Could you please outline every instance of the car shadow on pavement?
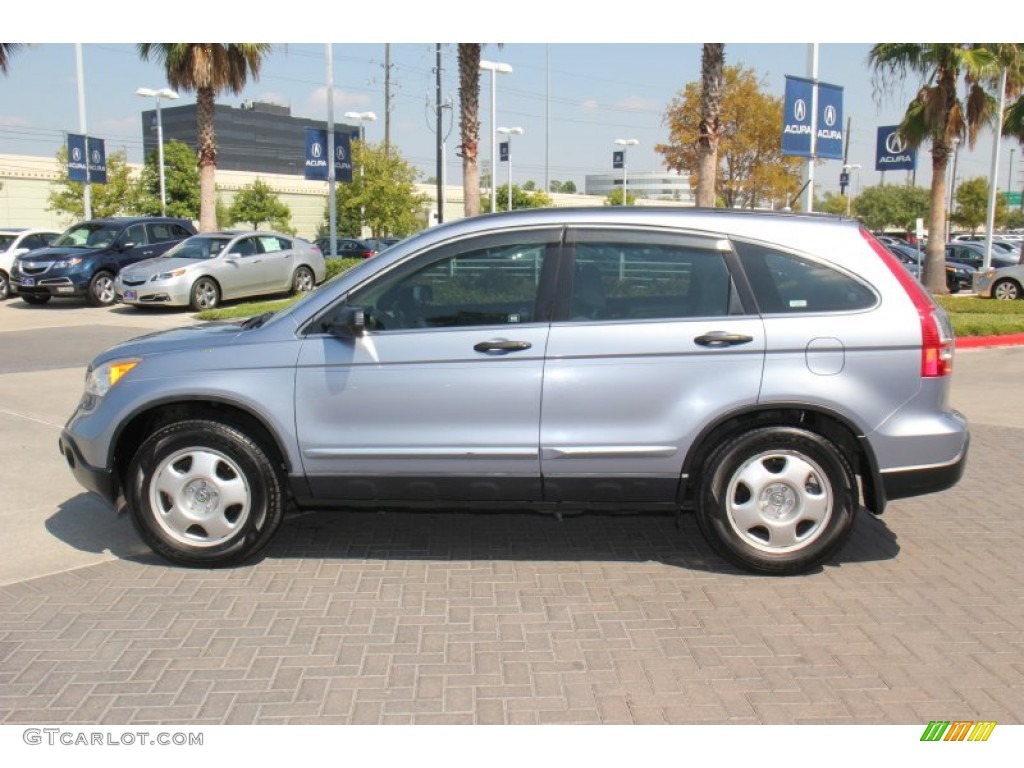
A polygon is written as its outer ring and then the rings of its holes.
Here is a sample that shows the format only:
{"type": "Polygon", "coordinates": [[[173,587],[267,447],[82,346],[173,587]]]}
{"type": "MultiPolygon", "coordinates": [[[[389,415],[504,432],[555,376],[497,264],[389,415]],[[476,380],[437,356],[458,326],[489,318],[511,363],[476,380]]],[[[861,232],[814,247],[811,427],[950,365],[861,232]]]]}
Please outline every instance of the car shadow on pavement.
{"type": "Polygon", "coordinates": [[[126,513],[115,512],[110,506],[92,494],[82,493],[58,505],[57,511],[45,521],[45,525],[49,533],[61,541],[79,551],[98,554],[108,553],[120,559],[157,563],[161,562],[137,536],[126,513]]]}
{"type": "MultiPolygon", "coordinates": [[[[256,559],[243,562],[237,567],[249,567],[264,561],[303,559],[331,561],[438,561],[609,562],[657,562],[687,570],[744,576],[749,574],[719,557],[703,539],[693,515],[682,514],[677,525],[675,516],[593,513],[562,516],[518,512],[356,511],[309,511],[287,517],[266,551],[256,559]]],[[[63,503],[45,525],[51,534],[80,551],[111,554],[120,559],[175,568],[150,552],[137,536],[126,512],[116,513],[93,495],[83,493],[63,503]]],[[[900,551],[895,536],[880,519],[861,509],[851,540],[828,563],[828,567],[893,559],[900,551]]]]}

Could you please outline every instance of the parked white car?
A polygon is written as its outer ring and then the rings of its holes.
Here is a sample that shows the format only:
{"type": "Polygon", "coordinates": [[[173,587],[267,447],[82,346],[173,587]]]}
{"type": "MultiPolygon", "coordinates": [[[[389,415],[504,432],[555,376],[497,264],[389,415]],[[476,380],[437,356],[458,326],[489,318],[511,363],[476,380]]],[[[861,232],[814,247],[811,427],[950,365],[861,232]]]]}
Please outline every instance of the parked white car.
{"type": "Polygon", "coordinates": [[[0,228],[0,302],[10,297],[10,275],[12,266],[16,257],[35,249],[47,247],[62,233],[56,230],[24,228],[0,228]]]}
{"type": "Polygon", "coordinates": [[[197,311],[215,308],[224,300],[289,292],[296,293],[309,291],[326,278],[325,259],[319,248],[303,239],[275,232],[255,230],[205,233],[186,239],[160,257],[137,263],[119,274],[114,286],[118,299],[125,304],[139,306],[190,306],[197,311]]]}

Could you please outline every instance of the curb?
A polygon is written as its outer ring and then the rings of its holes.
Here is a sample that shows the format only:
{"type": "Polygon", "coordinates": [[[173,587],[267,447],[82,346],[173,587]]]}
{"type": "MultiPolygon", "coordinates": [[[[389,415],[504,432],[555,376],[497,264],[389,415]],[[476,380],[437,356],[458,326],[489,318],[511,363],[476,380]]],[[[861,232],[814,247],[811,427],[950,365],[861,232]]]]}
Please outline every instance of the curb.
{"type": "Polygon", "coordinates": [[[1024,345],[1024,333],[1012,334],[988,336],[980,336],[957,338],[955,344],[956,349],[971,349],[1001,347],[1016,346],[1024,345]]]}

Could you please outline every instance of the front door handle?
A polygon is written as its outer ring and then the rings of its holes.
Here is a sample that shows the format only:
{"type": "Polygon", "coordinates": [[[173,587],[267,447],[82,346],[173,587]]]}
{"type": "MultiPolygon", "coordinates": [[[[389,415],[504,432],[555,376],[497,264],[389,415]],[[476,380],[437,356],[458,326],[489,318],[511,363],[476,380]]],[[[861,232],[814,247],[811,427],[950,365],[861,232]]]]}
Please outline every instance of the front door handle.
{"type": "Polygon", "coordinates": [[[532,348],[532,343],[525,341],[513,341],[501,339],[494,339],[486,341],[480,342],[474,345],[474,350],[478,352],[509,352],[526,350],[532,348]]]}
{"type": "Polygon", "coordinates": [[[713,331],[694,338],[695,343],[702,346],[715,348],[745,344],[753,340],[752,336],[721,331],[713,331]]]}

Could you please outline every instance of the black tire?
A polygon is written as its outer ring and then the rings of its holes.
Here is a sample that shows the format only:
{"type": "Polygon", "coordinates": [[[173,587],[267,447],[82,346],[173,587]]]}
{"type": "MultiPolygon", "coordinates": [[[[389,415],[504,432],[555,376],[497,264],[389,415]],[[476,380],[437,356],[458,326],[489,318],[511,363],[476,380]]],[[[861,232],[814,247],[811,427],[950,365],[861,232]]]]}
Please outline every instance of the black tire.
{"type": "Polygon", "coordinates": [[[31,294],[19,293],[21,299],[28,304],[37,306],[46,304],[53,297],[48,294],[31,294]]]}
{"type": "Polygon", "coordinates": [[[291,287],[291,294],[295,294],[308,292],[315,288],[315,277],[311,269],[305,266],[300,266],[294,271],[291,287]]]}
{"type": "Polygon", "coordinates": [[[1007,300],[1016,300],[1022,297],[1021,285],[1012,279],[1003,279],[998,281],[992,286],[991,293],[992,297],[996,299],[1007,300]]]}
{"type": "Polygon", "coordinates": [[[960,289],[960,285],[959,281],[955,275],[951,274],[947,274],[947,288],[950,294],[954,294],[959,293],[960,289]]]}
{"type": "Polygon", "coordinates": [[[200,311],[214,309],[220,305],[221,297],[221,292],[219,286],[216,281],[208,277],[201,277],[194,283],[190,292],[190,306],[196,311],[200,311]]]}
{"type": "Polygon", "coordinates": [[[705,463],[697,493],[697,521],[705,537],[719,554],[744,569],[764,574],[787,575],[803,573],[824,563],[845,543],[851,532],[858,506],[857,484],[847,459],[830,441],[815,433],[796,427],[762,427],[743,434],[714,449],[705,463]]]}
{"type": "Polygon", "coordinates": [[[280,525],[284,514],[284,482],[267,451],[255,440],[236,427],[215,421],[193,420],[164,425],[141,445],[130,465],[126,483],[126,496],[134,528],[155,553],[174,563],[191,567],[216,567],[233,565],[252,557],[265,548],[280,525]]]}
{"type": "Polygon", "coordinates": [[[4,301],[10,297],[10,284],[8,275],[4,271],[0,270],[0,301],[4,301]]]}
{"type": "Polygon", "coordinates": [[[110,306],[114,304],[116,297],[114,285],[114,276],[110,271],[102,270],[93,275],[89,282],[86,297],[89,304],[96,307],[110,306]]]}

